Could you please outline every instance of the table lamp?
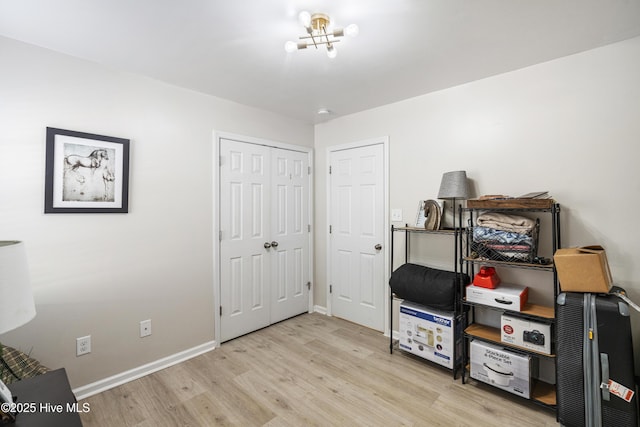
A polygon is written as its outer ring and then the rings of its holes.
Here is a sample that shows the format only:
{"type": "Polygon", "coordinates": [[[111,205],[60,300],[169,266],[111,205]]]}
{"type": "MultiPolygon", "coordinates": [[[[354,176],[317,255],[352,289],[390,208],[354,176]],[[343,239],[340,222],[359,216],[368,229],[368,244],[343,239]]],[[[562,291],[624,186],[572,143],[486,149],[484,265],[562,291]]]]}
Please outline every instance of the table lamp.
{"type": "Polygon", "coordinates": [[[454,171],[450,172],[447,172],[443,174],[438,195],[438,199],[453,199],[453,223],[454,229],[456,224],[456,199],[467,199],[469,196],[469,188],[466,173],[466,171],[454,171]]]}
{"type": "MultiPolygon", "coordinates": [[[[438,199],[451,199],[453,204],[453,228],[456,229],[456,199],[469,199],[469,188],[466,173],[466,171],[451,171],[443,174],[438,195],[438,199]]],[[[454,271],[457,271],[458,246],[458,242],[456,238],[454,254],[454,271]]],[[[459,225],[462,229],[462,224],[459,225]]]]}
{"type": "MultiPolygon", "coordinates": [[[[23,242],[17,241],[0,241],[0,335],[24,325],[34,318],[36,314],[35,307],[30,281],[25,248],[23,242]]],[[[0,379],[0,401],[11,403],[12,399],[10,391],[0,379]]],[[[11,373],[18,378],[11,370],[4,360],[0,356],[0,360],[11,373]]]]}

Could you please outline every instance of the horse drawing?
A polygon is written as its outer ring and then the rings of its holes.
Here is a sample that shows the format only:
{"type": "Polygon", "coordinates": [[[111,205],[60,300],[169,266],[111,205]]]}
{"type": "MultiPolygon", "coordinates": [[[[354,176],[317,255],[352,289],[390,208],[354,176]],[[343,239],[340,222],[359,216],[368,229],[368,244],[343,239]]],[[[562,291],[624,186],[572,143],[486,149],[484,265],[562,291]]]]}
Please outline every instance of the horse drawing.
{"type": "Polygon", "coordinates": [[[102,160],[109,160],[108,155],[106,149],[97,149],[92,152],[89,156],[85,157],[77,155],[70,155],[65,157],[65,162],[73,171],[77,171],[79,167],[95,169],[99,168],[101,164],[102,160]]]}

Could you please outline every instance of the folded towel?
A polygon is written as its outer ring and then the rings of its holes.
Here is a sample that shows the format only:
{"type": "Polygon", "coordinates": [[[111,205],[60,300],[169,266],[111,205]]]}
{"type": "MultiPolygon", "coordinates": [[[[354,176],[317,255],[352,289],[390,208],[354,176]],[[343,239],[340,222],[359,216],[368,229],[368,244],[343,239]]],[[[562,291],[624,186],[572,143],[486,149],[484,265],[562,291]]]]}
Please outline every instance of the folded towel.
{"type": "Polygon", "coordinates": [[[517,245],[499,244],[485,243],[486,247],[497,251],[520,252],[529,252],[533,249],[531,246],[523,244],[517,245]]]}
{"type": "Polygon", "coordinates": [[[484,227],[530,235],[536,223],[536,221],[532,219],[520,216],[495,212],[486,212],[477,217],[477,225],[484,227]]]}

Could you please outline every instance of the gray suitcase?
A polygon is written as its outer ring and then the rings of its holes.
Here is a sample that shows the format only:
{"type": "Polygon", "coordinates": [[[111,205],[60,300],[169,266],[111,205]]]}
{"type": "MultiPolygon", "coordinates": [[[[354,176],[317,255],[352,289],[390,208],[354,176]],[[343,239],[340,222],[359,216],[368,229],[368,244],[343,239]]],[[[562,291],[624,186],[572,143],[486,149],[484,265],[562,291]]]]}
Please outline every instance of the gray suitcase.
{"type": "Polygon", "coordinates": [[[611,294],[571,293],[561,293],[557,299],[557,399],[558,419],[562,425],[576,427],[625,426],[636,427],[638,423],[638,406],[637,402],[631,327],[629,306],[620,298],[611,294]]]}

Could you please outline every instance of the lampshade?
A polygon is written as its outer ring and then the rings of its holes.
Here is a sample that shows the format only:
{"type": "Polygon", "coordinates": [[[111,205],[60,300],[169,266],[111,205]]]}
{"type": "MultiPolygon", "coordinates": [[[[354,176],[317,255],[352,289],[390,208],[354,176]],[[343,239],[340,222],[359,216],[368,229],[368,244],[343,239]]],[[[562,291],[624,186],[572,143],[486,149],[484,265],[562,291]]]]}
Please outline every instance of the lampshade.
{"type": "Polygon", "coordinates": [[[442,179],[437,199],[467,199],[469,196],[469,189],[466,175],[466,171],[453,171],[444,173],[442,179]]]}
{"type": "Polygon", "coordinates": [[[311,23],[311,14],[307,11],[302,11],[301,13],[300,11],[298,18],[299,22],[302,26],[306,28],[310,27],[311,23]]]}
{"type": "Polygon", "coordinates": [[[23,242],[17,241],[0,241],[0,334],[13,330],[29,322],[36,314],[30,281],[25,248],[23,242]]]}
{"type": "Polygon", "coordinates": [[[355,24],[349,24],[344,30],[344,34],[348,36],[353,37],[357,36],[359,33],[359,27],[355,24]]]}

